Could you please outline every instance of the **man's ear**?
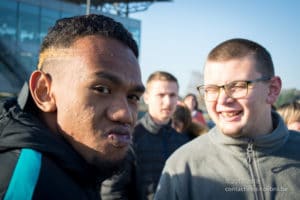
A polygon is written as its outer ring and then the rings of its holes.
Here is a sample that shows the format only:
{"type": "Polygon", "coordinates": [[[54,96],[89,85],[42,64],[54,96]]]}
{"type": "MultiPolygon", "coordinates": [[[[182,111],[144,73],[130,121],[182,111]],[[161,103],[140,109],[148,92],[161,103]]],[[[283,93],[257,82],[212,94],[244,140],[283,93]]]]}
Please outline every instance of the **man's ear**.
{"type": "Polygon", "coordinates": [[[267,99],[267,103],[271,104],[272,105],[274,104],[279,96],[281,90],[282,84],[280,77],[276,76],[274,77],[270,80],[269,91],[269,93],[267,99]]]}
{"type": "Polygon", "coordinates": [[[38,108],[44,112],[52,112],[56,111],[56,104],[54,96],[51,91],[51,85],[52,81],[50,75],[43,72],[39,70],[37,70],[32,73],[30,78],[29,85],[30,91],[33,99],[38,108]]]}

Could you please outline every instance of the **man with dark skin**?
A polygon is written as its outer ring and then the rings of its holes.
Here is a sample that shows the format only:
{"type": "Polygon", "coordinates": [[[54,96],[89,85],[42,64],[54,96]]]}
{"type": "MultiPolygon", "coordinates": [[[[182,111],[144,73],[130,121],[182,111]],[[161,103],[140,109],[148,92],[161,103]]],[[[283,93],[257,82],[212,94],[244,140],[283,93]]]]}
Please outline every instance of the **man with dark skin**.
{"type": "Polygon", "coordinates": [[[106,178],[119,169],[128,150],[128,146],[131,142],[133,128],[137,119],[138,105],[139,100],[144,91],[144,87],[142,83],[140,69],[137,58],[138,52],[137,46],[130,33],[119,23],[107,17],[100,15],[87,15],[58,20],[44,40],[40,51],[38,67],[31,75],[29,82],[30,95],[23,106],[12,100],[5,102],[1,108],[0,141],[0,157],[1,161],[0,174],[0,198],[9,199],[29,197],[33,199],[100,199],[99,192],[99,184],[106,178]],[[32,164],[28,179],[21,179],[19,165],[23,175],[28,162],[32,164]],[[23,185],[13,184],[22,181],[23,185]],[[37,158],[33,163],[32,157],[37,158]]]}

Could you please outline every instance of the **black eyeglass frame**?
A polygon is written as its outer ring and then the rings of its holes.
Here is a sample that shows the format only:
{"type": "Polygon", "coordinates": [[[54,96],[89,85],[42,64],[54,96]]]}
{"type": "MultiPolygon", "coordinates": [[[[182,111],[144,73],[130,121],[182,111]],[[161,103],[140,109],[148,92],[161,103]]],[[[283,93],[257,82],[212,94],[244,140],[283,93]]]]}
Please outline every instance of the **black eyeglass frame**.
{"type": "Polygon", "coordinates": [[[197,86],[197,90],[199,93],[201,97],[202,95],[203,93],[204,95],[205,98],[205,89],[207,86],[210,86],[218,88],[218,92],[214,100],[209,100],[212,101],[216,101],[218,99],[220,92],[221,88],[223,89],[227,96],[229,96],[231,98],[236,99],[246,97],[248,94],[249,85],[256,82],[266,81],[270,81],[273,77],[264,77],[264,76],[262,77],[257,79],[251,80],[239,80],[233,81],[223,85],[217,86],[219,85],[203,85],[197,86]],[[242,82],[246,84],[246,91],[245,95],[244,95],[240,97],[232,97],[232,94],[230,94],[228,88],[233,85],[240,82],[242,82]],[[202,94],[201,90],[203,90],[204,91],[202,94]]]}

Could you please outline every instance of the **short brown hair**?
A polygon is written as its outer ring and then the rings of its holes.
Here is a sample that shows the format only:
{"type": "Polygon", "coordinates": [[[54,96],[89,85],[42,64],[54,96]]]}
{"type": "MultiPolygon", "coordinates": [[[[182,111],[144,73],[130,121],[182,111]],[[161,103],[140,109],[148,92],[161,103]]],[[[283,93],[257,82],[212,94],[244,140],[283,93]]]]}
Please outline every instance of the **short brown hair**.
{"type": "Polygon", "coordinates": [[[171,74],[167,72],[163,71],[157,71],[153,73],[148,77],[147,82],[147,87],[149,83],[154,80],[159,80],[164,81],[175,82],[177,85],[179,89],[179,86],[177,78],[171,74]]]}
{"type": "Polygon", "coordinates": [[[226,61],[231,59],[240,58],[251,55],[256,61],[256,67],[257,71],[261,73],[264,76],[270,77],[274,76],[274,68],[272,59],[270,54],[264,47],[257,43],[246,39],[236,38],[235,39],[231,39],[224,42],[218,45],[213,49],[211,51],[208,56],[207,60],[210,61],[226,61]]]}

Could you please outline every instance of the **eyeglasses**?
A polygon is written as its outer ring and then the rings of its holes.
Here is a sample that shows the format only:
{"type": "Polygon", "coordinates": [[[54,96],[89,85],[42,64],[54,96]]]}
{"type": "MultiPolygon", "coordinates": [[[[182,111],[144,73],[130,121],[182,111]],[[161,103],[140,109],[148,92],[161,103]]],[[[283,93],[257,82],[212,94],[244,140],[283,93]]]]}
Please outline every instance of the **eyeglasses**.
{"type": "Polygon", "coordinates": [[[242,98],[247,96],[249,87],[249,85],[256,82],[264,81],[268,81],[272,78],[270,77],[263,77],[253,80],[242,80],[234,81],[224,85],[219,86],[217,85],[202,85],[197,87],[198,92],[199,90],[200,95],[204,97],[206,101],[216,101],[219,95],[221,87],[224,91],[225,91],[226,95],[234,99],[242,98]]]}

